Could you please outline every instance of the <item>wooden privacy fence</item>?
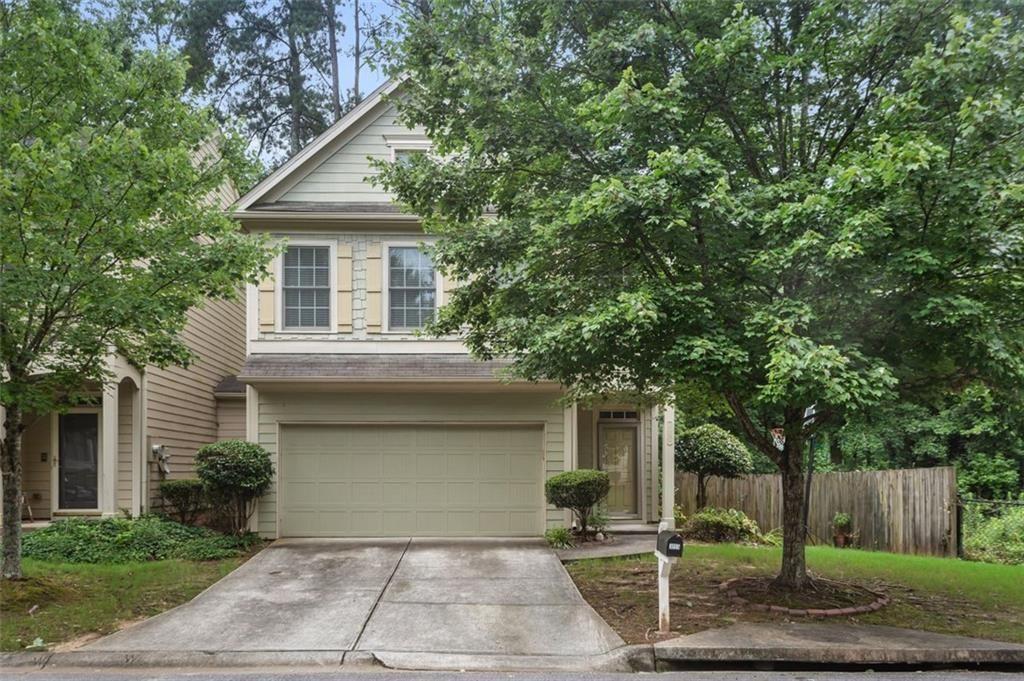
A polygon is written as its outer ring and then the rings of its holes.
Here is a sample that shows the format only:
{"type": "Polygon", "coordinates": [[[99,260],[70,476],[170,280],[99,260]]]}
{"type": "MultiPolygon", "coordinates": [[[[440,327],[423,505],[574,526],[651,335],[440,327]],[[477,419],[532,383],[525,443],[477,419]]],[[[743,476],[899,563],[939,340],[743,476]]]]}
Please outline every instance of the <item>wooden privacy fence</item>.
{"type": "MultiPolygon", "coordinates": [[[[831,521],[837,511],[851,515],[857,547],[891,552],[955,557],[957,553],[957,534],[956,527],[957,497],[955,469],[950,467],[854,472],[815,473],[812,478],[808,523],[812,543],[832,543],[831,521]]],[[[737,479],[709,478],[707,482],[707,506],[739,509],[756,521],[763,532],[782,526],[781,475],[749,475],[737,479]]],[[[677,472],[676,501],[687,516],[696,510],[696,475],[677,472]]]]}

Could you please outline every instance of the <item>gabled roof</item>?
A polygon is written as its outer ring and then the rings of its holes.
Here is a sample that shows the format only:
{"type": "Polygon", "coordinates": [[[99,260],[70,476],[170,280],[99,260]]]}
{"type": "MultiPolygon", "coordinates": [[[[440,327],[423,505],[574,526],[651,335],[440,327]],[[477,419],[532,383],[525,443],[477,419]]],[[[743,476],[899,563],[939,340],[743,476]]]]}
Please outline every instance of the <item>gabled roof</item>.
{"type": "Polygon", "coordinates": [[[359,128],[359,123],[371,112],[375,111],[385,98],[397,90],[403,81],[398,79],[387,81],[372,92],[355,107],[276,170],[249,191],[235,204],[233,212],[237,213],[246,211],[270,197],[275,197],[283,193],[282,189],[292,186],[313,170],[328,156],[342,146],[347,139],[346,132],[359,128]]]}

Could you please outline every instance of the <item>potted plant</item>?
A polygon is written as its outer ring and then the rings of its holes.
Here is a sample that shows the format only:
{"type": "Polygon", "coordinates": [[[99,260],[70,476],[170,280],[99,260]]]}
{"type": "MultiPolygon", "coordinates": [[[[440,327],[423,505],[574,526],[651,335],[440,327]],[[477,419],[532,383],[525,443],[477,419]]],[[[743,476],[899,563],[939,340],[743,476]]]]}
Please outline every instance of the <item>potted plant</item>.
{"type": "Polygon", "coordinates": [[[833,535],[833,544],[838,548],[844,548],[853,545],[852,526],[852,518],[848,513],[842,512],[837,512],[834,516],[832,521],[833,535]]]}

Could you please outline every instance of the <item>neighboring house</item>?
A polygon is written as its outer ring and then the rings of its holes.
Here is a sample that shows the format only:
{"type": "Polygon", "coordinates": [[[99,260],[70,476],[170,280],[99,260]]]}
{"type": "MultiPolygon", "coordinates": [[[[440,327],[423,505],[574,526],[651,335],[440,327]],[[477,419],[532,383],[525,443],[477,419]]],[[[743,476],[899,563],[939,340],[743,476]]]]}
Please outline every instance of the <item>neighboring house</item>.
{"type": "MultiPolygon", "coordinates": [[[[97,385],[92,405],[76,407],[66,413],[27,414],[22,439],[22,520],[45,520],[64,516],[137,515],[159,504],[158,485],[165,478],[193,477],[193,459],[199,447],[223,438],[244,438],[244,387],[234,379],[245,359],[245,303],[240,299],[232,301],[215,300],[189,311],[183,339],[197,358],[188,368],[134,367],[115,353],[106,359],[115,381],[105,389],[97,385]]],[[[226,185],[209,198],[225,209],[239,197],[234,188],[226,185]]]]}
{"type": "Polygon", "coordinates": [[[266,537],[425,536],[533,536],[569,521],[567,512],[546,506],[542,484],[549,475],[579,467],[608,470],[613,483],[606,507],[611,518],[635,523],[659,520],[658,422],[672,426],[671,411],[659,420],[658,410],[627,403],[564,408],[558,384],[502,381],[497,374],[506,363],[474,361],[458,338],[431,338],[417,334],[453,289],[436,271],[419,246],[430,242],[415,215],[401,214],[389,195],[365,179],[373,173],[366,158],[395,159],[427,150],[431,144],[423,132],[402,127],[388,98],[398,86],[385,84],[241,199],[234,214],[247,231],[269,234],[287,247],[274,266],[274,276],[247,291],[247,360],[238,380],[247,385],[247,437],[273,453],[277,482],[259,504],[253,526],[266,537]]]}

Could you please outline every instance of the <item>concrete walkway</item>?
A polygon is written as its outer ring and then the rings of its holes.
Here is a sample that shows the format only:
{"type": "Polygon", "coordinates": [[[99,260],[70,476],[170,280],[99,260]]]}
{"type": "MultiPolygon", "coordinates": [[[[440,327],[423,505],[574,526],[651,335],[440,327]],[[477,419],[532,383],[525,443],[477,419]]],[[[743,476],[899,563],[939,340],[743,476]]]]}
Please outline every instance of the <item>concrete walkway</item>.
{"type": "Polygon", "coordinates": [[[626,534],[626,535],[613,535],[613,541],[606,543],[593,542],[580,544],[566,549],[557,549],[555,553],[561,561],[568,562],[597,558],[624,557],[648,553],[653,553],[656,545],[656,534],[626,534]]]}
{"type": "Polygon", "coordinates": [[[155,653],[272,653],[292,663],[302,659],[324,663],[369,653],[393,667],[435,666],[423,655],[444,656],[455,665],[461,656],[566,657],[599,656],[623,645],[623,641],[584,601],[556,556],[541,540],[467,540],[391,539],[383,540],[294,540],[277,542],[188,603],[91,644],[82,651],[90,653],[155,653]]]}

